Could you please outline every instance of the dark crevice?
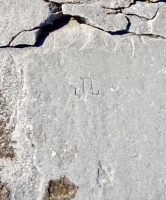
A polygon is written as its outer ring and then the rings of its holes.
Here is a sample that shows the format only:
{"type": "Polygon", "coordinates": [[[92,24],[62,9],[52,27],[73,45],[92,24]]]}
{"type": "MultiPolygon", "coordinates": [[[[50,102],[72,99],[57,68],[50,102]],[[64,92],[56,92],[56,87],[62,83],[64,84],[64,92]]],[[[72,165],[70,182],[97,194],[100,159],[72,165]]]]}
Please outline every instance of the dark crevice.
{"type": "Polygon", "coordinates": [[[63,17],[65,16],[62,17],[59,19],[55,21],[54,22],[52,25],[48,25],[44,26],[41,32],[40,36],[34,46],[37,47],[38,47],[42,46],[45,40],[50,33],[55,31],[61,28],[69,23],[70,19],[70,17],[63,17]]]}
{"type": "Polygon", "coordinates": [[[20,32],[15,36],[12,38],[8,45],[4,46],[0,46],[0,48],[17,48],[34,47],[38,47],[42,46],[45,40],[49,34],[50,33],[57,30],[61,28],[67,24],[69,23],[70,19],[70,17],[64,17],[64,16],[59,19],[55,21],[51,24],[46,25],[42,27],[39,36],[38,34],[38,38],[35,44],[36,45],[32,45],[22,44],[14,46],[10,46],[11,42],[21,33],[27,31],[32,31],[38,29],[40,29],[40,27],[37,27],[33,29],[29,30],[25,30],[20,32]]]}
{"type": "Polygon", "coordinates": [[[158,8],[153,18],[152,18],[148,20],[152,20],[155,19],[158,13],[160,8],[158,3],[158,8]]]}
{"type": "Polygon", "coordinates": [[[131,25],[131,23],[128,17],[126,15],[126,18],[128,22],[126,29],[124,30],[113,32],[108,32],[109,34],[114,35],[123,35],[129,33],[129,29],[131,25]]]}
{"type": "Polygon", "coordinates": [[[34,47],[35,45],[19,44],[15,46],[11,46],[11,44],[16,37],[20,35],[20,34],[24,32],[28,32],[33,31],[38,29],[39,31],[37,36],[35,37],[40,38],[41,32],[43,28],[49,25],[52,26],[56,20],[62,16],[62,11],[61,13],[62,9],[60,4],[48,2],[49,4],[49,9],[51,13],[51,15],[46,19],[37,27],[35,27],[31,29],[23,30],[19,32],[14,36],[11,39],[8,44],[4,46],[0,46],[0,48],[19,48],[30,47],[34,47]]]}
{"type": "MultiPolygon", "coordinates": [[[[13,37],[12,38],[8,45],[4,46],[0,46],[0,48],[21,48],[34,47],[38,47],[42,46],[49,33],[53,32],[61,28],[69,23],[71,17],[75,19],[81,24],[86,24],[86,20],[85,20],[79,16],[75,16],[65,15],[62,14],[62,15],[63,16],[56,20],[52,18],[56,18],[52,16],[51,15],[51,19],[47,19],[38,27],[32,28],[34,29],[20,31],[18,34],[13,37]],[[36,41],[35,45],[20,44],[15,46],[10,46],[12,42],[17,36],[23,32],[32,31],[37,29],[39,29],[40,33],[37,37],[38,37],[37,41],[36,41]],[[49,23],[48,25],[48,21],[53,21],[53,23],[49,23]]],[[[159,10],[159,5],[158,8],[153,18],[149,19],[144,17],[139,16],[135,14],[126,14],[125,16],[128,21],[128,24],[125,30],[116,31],[114,32],[110,31],[106,31],[101,28],[97,27],[93,27],[105,32],[109,33],[111,35],[124,35],[130,33],[134,35],[142,36],[146,36],[154,38],[159,38],[166,39],[164,36],[157,35],[153,34],[139,34],[132,32],[129,31],[131,24],[130,20],[128,17],[133,15],[139,17],[139,18],[143,18],[148,20],[152,20],[156,17],[159,10]]],[[[62,10],[61,4],[54,2],[52,2],[47,0],[43,0],[46,1],[46,2],[54,4],[60,10],[62,10]]],[[[119,9],[125,9],[123,8],[117,8],[116,10],[121,13],[123,13],[123,11],[119,9]]],[[[134,3],[130,5],[130,6],[136,3],[136,1],[134,1],[134,3]]],[[[140,0],[138,1],[144,2],[144,0],[140,0]]],[[[159,1],[162,2],[166,2],[164,1],[159,1]]],[[[153,2],[156,3],[158,2],[153,2]]],[[[88,25],[91,26],[93,25],[88,25]]]]}
{"type": "Polygon", "coordinates": [[[44,0],[45,2],[50,3],[54,5],[58,8],[59,8],[59,11],[62,11],[62,4],[61,3],[57,3],[52,1],[46,0],[44,0]]]}
{"type": "MultiPolygon", "coordinates": [[[[45,40],[51,32],[53,32],[59,29],[68,24],[71,18],[73,18],[78,21],[77,22],[81,24],[85,24],[87,25],[83,19],[81,17],[77,16],[73,17],[69,16],[64,16],[59,19],[53,22],[55,23],[47,25],[43,27],[42,27],[40,35],[39,35],[36,43],[34,44],[36,45],[30,45],[22,44],[14,46],[1,46],[0,48],[21,48],[34,47],[38,47],[42,46],[45,40]]],[[[147,36],[153,38],[159,38],[166,39],[165,37],[159,35],[151,34],[139,34],[132,32],[129,31],[131,24],[131,23],[128,17],[126,16],[127,21],[128,19],[128,24],[125,30],[117,31],[113,32],[109,31],[106,31],[100,28],[92,26],[111,35],[124,35],[129,33],[133,35],[143,36],[147,36]]],[[[35,28],[31,30],[34,30],[38,28],[38,27],[35,28]]],[[[32,31],[30,30],[25,30],[28,31],[32,31]]],[[[18,34],[17,34],[18,36],[21,32],[18,34]]],[[[89,26],[91,26],[90,24],[89,26]]],[[[23,30],[22,32],[24,32],[23,30]]]]}

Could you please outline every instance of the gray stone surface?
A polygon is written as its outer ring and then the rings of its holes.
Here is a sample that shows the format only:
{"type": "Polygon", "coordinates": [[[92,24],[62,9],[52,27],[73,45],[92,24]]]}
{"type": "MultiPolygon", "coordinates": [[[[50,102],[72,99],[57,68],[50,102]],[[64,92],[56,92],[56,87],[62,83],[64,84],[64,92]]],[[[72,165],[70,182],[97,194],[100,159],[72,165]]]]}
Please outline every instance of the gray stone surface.
{"type": "Polygon", "coordinates": [[[165,31],[166,23],[164,19],[166,11],[166,4],[163,2],[156,3],[152,3],[136,1],[135,4],[132,0],[126,1],[106,1],[102,0],[98,1],[89,1],[85,0],[81,1],[58,1],[52,2],[40,0],[33,2],[10,2],[11,0],[1,1],[1,14],[0,41],[0,46],[34,45],[39,38],[40,35],[34,29],[39,29],[39,32],[41,32],[42,27],[52,23],[56,20],[60,18],[64,15],[72,16],[85,23],[108,32],[121,32],[119,31],[131,32],[137,34],[155,35],[163,37],[166,37],[165,31]],[[35,12],[38,8],[39,12],[35,12]],[[29,7],[29,9],[25,8],[29,7]]]}
{"type": "Polygon", "coordinates": [[[41,31],[39,27],[38,29],[37,29],[30,31],[24,31],[19,34],[11,41],[10,46],[14,46],[26,44],[27,45],[35,45],[35,42],[36,44],[38,38],[39,38],[40,33],[41,35],[41,31]]]}
{"type": "Polygon", "coordinates": [[[25,1],[27,0],[19,0],[15,1],[11,0],[1,0],[0,3],[0,46],[5,46],[9,44],[13,37],[23,31],[27,31],[35,28],[44,26],[44,25],[53,23],[53,22],[56,18],[56,11],[58,10],[56,7],[49,3],[47,3],[42,0],[34,0],[36,1],[31,0],[25,1]]]}
{"type": "MultiPolygon", "coordinates": [[[[43,32],[38,47],[12,48],[0,48],[0,185],[0,199],[15,200],[136,200],[166,200],[166,159],[165,155],[166,149],[165,135],[166,129],[166,64],[165,15],[166,3],[162,2],[158,3],[159,9],[154,18],[148,20],[144,17],[122,13],[118,10],[110,16],[122,15],[130,20],[126,32],[116,32],[112,34],[106,32],[108,25],[108,19],[97,28],[92,27],[105,18],[103,12],[112,12],[112,10],[98,7],[97,2],[92,5],[81,5],[84,9],[84,17],[93,16],[93,22],[91,26],[79,22],[72,18],[66,23],[64,18],[54,23],[53,28],[50,32],[43,32]],[[93,6],[93,13],[88,13],[89,6],[93,6]],[[100,14],[98,19],[94,14],[100,14]]],[[[17,44],[34,43],[33,37],[36,33],[33,29],[29,31],[22,31],[21,21],[18,25],[20,31],[10,44],[16,46],[17,44]]],[[[118,27],[120,23],[115,18],[110,26],[118,27]]],[[[79,6],[72,3],[71,8],[74,13],[79,6]]],[[[47,7],[49,3],[40,1],[38,8],[44,3],[47,7]]],[[[36,11],[33,2],[29,10],[36,11]]],[[[22,2],[19,7],[25,8],[26,3],[22,2]]],[[[4,29],[7,36],[11,29],[4,29]]],[[[36,19],[31,15],[32,24],[36,19]]],[[[64,7],[69,7],[65,3],[62,7],[62,13],[64,7]]],[[[3,41],[6,36],[1,35],[3,41]]],[[[58,7],[55,12],[61,11],[58,7]]],[[[17,12],[11,17],[17,16],[17,12]]],[[[81,17],[80,13],[77,17],[81,17]]]]}
{"type": "Polygon", "coordinates": [[[126,16],[120,13],[116,14],[114,13],[117,11],[112,10],[108,10],[103,8],[91,5],[83,4],[81,5],[65,4],[63,5],[62,6],[62,11],[64,15],[77,16],[79,16],[81,21],[98,28],[102,29],[106,31],[110,31],[112,32],[126,30],[127,28],[128,22],[126,16]]]}
{"type": "Polygon", "coordinates": [[[52,0],[52,2],[54,2],[62,4],[70,3],[75,4],[79,4],[77,3],[84,4],[94,4],[98,6],[101,6],[107,8],[114,8],[112,9],[121,8],[128,7],[135,1],[133,0],[109,0],[111,1],[105,0],[52,0]]]}
{"type": "Polygon", "coordinates": [[[155,34],[164,36],[165,38],[166,36],[166,20],[162,20],[165,19],[166,19],[166,3],[162,2],[160,2],[159,5],[159,10],[157,14],[155,19],[153,19],[151,23],[150,22],[152,28],[152,32],[155,34]]]}
{"type": "Polygon", "coordinates": [[[131,24],[129,28],[129,32],[132,32],[138,34],[147,34],[157,35],[162,37],[166,37],[166,20],[162,20],[166,18],[166,3],[159,2],[159,8],[157,13],[155,17],[151,20],[146,20],[145,18],[141,18],[137,16],[132,15],[128,15],[128,17],[130,21],[131,24]]]}
{"type": "MultiPolygon", "coordinates": [[[[114,36],[89,26],[71,20],[69,24],[50,34],[40,48],[32,48],[1,50],[1,59],[5,58],[9,63],[8,67],[4,64],[5,69],[10,69],[10,63],[14,71],[22,70],[22,76],[13,79],[23,83],[20,89],[21,99],[17,98],[16,109],[17,113],[15,130],[12,134],[12,140],[17,142],[12,145],[16,155],[12,161],[4,160],[4,167],[1,172],[1,179],[10,189],[10,199],[40,200],[44,197],[48,182],[52,179],[56,180],[65,176],[78,187],[74,200],[82,200],[87,199],[91,200],[130,199],[156,199],[165,200],[166,179],[165,158],[166,147],[164,138],[166,129],[165,108],[166,96],[165,91],[165,63],[166,43],[164,39],[130,35],[131,34],[114,36]]],[[[13,87],[11,83],[5,91],[13,87]]]]}
{"type": "Polygon", "coordinates": [[[137,15],[137,16],[141,17],[145,17],[146,19],[150,19],[154,18],[158,11],[159,7],[160,6],[156,3],[150,3],[138,1],[136,1],[136,3],[129,7],[124,9],[123,12],[125,14],[137,15]]]}

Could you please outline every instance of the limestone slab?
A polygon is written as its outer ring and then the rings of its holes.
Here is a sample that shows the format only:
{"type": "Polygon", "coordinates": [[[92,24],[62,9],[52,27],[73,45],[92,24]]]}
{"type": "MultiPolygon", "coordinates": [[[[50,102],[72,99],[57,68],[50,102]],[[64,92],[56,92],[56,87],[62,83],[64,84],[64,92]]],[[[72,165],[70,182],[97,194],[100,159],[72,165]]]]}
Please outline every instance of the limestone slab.
{"type": "MultiPolygon", "coordinates": [[[[166,121],[165,114],[166,107],[165,78],[165,63],[166,43],[165,39],[128,34],[122,35],[112,35],[84,24],[80,24],[72,19],[68,24],[50,34],[41,47],[18,49],[0,49],[1,60],[5,59],[1,68],[1,79],[4,84],[3,90],[16,106],[7,108],[18,114],[13,116],[15,122],[15,128],[11,134],[12,138],[15,155],[13,160],[3,160],[4,167],[1,172],[1,180],[10,190],[10,199],[42,200],[47,192],[59,187],[58,183],[61,183],[62,193],[54,192],[53,197],[59,195],[65,198],[74,192],[74,200],[92,199],[96,200],[125,199],[156,199],[165,200],[166,179],[165,158],[166,147],[165,142],[166,121]],[[72,192],[67,194],[64,191],[68,186],[72,192]],[[12,69],[12,76],[8,74],[8,69],[12,69]],[[2,77],[10,77],[10,83],[6,80],[2,77]],[[11,91],[15,86],[18,90],[11,91]],[[8,91],[14,92],[9,95],[8,91]]],[[[11,105],[9,100],[6,105],[11,105]]]]}
{"type": "Polygon", "coordinates": [[[166,124],[166,28],[166,5],[164,1],[158,3],[154,0],[147,2],[129,0],[125,1],[117,0],[108,1],[104,0],[53,0],[54,2],[39,0],[33,1],[22,1],[0,0],[0,106],[0,200],[122,200],[166,200],[166,194],[166,144],[165,140],[166,124]],[[60,18],[50,27],[46,26],[60,18]]]}

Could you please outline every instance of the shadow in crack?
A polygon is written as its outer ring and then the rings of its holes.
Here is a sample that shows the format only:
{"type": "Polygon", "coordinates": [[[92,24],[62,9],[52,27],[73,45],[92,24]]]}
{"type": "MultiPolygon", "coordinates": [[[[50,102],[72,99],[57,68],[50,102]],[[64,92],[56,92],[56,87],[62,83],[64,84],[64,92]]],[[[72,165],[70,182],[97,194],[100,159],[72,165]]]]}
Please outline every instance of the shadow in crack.
{"type": "MultiPolygon", "coordinates": [[[[95,28],[102,31],[107,33],[111,35],[124,35],[129,33],[129,29],[131,25],[131,23],[128,17],[126,15],[126,18],[128,22],[127,26],[125,30],[115,31],[116,32],[110,31],[106,31],[101,28],[93,26],[94,28],[95,28]]],[[[88,24],[86,24],[86,20],[85,22],[83,18],[82,20],[82,18],[78,16],[76,16],[72,17],[77,20],[78,23],[83,24],[84,24],[88,25],[88,24]]],[[[91,26],[93,25],[89,25],[90,26],[91,26]]]]}
{"type": "Polygon", "coordinates": [[[59,29],[68,24],[70,20],[70,17],[63,17],[59,19],[53,22],[55,23],[48,25],[47,25],[43,27],[41,32],[40,36],[34,46],[37,47],[38,47],[42,46],[45,40],[49,34],[50,33],[59,29]]]}
{"type": "Polygon", "coordinates": [[[131,25],[131,23],[128,17],[126,17],[126,18],[128,22],[128,24],[125,30],[113,32],[108,32],[109,34],[114,35],[123,35],[129,33],[129,29],[131,25]]]}
{"type": "MultiPolygon", "coordinates": [[[[15,46],[6,46],[0,47],[1,48],[21,48],[34,47],[38,47],[42,46],[44,42],[50,33],[55,31],[59,29],[68,24],[71,18],[71,16],[64,16],[59,19],[54,21],[54,22],[55,23],[44,26],[40,29],[41,31],[41,32],[38,37],[37,42],[36,41],[35,45],[30,45],[22,44],[15,46]]],[[[131,23],[128,17],[126,17],[128,21],[128,24],[125,30],[117,31],[116,32],[106,31],[98,27],[93,27],[105,32],[106,32],[111,35],[123,35],[129,33],[129,30],[131,23]]],[[[80,24],[86,24],[86,22],[78,16],[76,16],[72,18],[76,19],[80,24]]]]}

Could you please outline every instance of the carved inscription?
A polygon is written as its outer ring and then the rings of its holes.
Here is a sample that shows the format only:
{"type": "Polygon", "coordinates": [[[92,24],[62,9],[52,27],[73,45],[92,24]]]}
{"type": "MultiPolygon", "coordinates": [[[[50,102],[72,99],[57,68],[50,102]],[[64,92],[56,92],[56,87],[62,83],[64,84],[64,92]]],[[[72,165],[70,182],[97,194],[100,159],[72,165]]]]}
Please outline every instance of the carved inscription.
{"type": "Polygon", "coordinates": [[[81,77],[79,82],[79,86],[77,87],[75,87],[75,95],[80,97],[81,96],[97,95],[100,95],[100,92],[95,90],[94,85],[94,80],[90,77],[84,77],[86,78],[81,77]]]}

